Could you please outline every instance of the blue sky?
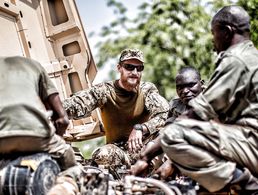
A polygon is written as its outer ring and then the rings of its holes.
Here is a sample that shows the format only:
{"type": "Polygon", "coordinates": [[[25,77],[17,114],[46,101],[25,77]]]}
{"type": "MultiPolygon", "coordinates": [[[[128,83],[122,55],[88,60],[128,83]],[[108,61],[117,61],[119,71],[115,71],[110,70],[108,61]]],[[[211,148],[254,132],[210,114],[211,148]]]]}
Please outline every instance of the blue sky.
{"type": "Polygon", "coordinates": [[[90,37],[89,36],[90,33],[93,32],[97,33],[100,32],[101,27],[105,25],[110,23],[115,17],[114,17],[112,9],[107,7],[106,5],[106,1],[104,0],[76,0],[76,1],[82,21],[84,27],[92,50],[93,50],[93,53],[95,56],[97,51],[93,48],[96,43],[96,36],[90,37]]]}
{"type": "MultiPolygon", "coordinates": [[[[109,7],[107,7],[106,2],[106,0],[76,0],[76,1],[82,21],[83,24],[92,50],[93,50],[93,54],[95,55],[97,51],[93,48],[96,42],[98,37],[97,36],[89,37],[89,34],[92,32],[98,33],[103,26],[108,24],[115,19],[115,15],[113,13],[113,9],[109,7]]],[[[137,7],[145,0],[121,0],[128,9],[127,14],[132,17],[136,17],[138,12],[137,11],[137,7]]]]}

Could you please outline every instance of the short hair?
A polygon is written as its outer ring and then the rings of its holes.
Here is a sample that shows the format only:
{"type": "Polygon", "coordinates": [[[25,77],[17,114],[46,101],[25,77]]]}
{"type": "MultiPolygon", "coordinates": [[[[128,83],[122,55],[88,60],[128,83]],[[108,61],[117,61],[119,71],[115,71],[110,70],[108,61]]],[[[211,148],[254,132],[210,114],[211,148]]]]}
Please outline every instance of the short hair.
{"type": "Polygon", "coordinates": [[[197,76],[199,80],[201,80],[201,76],[199,71],[195,68],[191,66],[185,66],[183,67],[179,69],[181,70],[179,70],[177,75],[182,74],[183,74],[188,71],[193,71],[197,76]]]}
{"type": "Polygon", "coordinates": [[[229,5],[231,6],[226,6],[219,10],[215,15],[212,20],[212,25],[216,24],[233,26],[234,27],[238,30],[239,33],[248,32],[250,32],[250,18],[247,12],[240,6],[234,5],[229,5]]]}

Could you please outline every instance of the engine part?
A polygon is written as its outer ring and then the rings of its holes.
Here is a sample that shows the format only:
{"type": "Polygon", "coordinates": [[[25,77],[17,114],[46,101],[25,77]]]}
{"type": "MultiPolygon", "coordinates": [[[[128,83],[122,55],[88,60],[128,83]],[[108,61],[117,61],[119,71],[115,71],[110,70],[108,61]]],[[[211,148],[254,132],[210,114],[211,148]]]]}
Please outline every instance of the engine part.
{"type": "Polygon", "coordinates": [[[21,157],[9,163],[9,165],[2,169],[0,173],[0,179],[1,177],[0,186],[0,194],[9,195],[45,195],[50,189],[53,185],[55,181],[56,176],[60,171],[60,169],[56,162],[47,154],[43,153],[31,155],[29,156],[21,157]]]}

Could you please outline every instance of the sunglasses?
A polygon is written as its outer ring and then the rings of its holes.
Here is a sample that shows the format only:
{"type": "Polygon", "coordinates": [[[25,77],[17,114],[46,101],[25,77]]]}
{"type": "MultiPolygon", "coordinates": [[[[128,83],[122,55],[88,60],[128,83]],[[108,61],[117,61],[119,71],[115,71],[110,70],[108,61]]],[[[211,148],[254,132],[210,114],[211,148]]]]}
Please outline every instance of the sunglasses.
{"type": "Polygon", "coordinates": [[[143,65],[139,65],[127,64],[122,64],[122,68],[123,66],[126,70],[131,71],[133,71],[136,67],[137,72],[140,72],[144,70],[144,66],[143,65]]]}

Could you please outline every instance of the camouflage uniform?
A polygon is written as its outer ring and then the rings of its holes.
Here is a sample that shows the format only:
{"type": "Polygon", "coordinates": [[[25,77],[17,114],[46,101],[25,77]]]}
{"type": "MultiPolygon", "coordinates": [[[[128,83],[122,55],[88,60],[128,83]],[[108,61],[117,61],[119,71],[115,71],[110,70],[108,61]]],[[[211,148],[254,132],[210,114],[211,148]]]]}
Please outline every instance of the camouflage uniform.
{"type": "MultiPolygon", "coordinates": [[[[151,135],[155,135],[159,127],[163,126],[167,117],[168,108],[169,108],[167,101],[163,97],[159,95],[157,88],[151,82],[141,82],[139,86],[139,90],[138,94],[133,95],[119,89],[116,84],[119,81],[111,81],[107,82],[104,82],[94,86],[90,89],[79,92],[70,98],[67,99],[62,103],[70,118],[78,119],[89,115],[94,109],[99,108],[101,109],[102,116],[108,144],[112,144],[114,143],[118,144],[120,148],[123,146],[126,152],[126,143],[133,128],[133,125],[139,123],[145,125],[148,129],[151,135]],[[136,95],[135,105],[134,103],[128,108],[123,106],[124,102],[119,100],[122,97],[129,97],[126,101],[130,103],[131,99],[133,99],[136,95]],[[113,119],[106,120],[104,119],[110,115],[114,115],[113,119]],[[127,113],[120,114],[120,112],[127,112],[127,108],[132,110],[127,113]],[[142,104],[142,108],[136,104],[142,104]],[[138,101],[139,97],[143,98],[138,101]],[[133,116],[136,112],[138,115],[133,116]],[[105,112],[109,109],[107,113],[105,112]]],[[[110,146],[104,146],[105,151],[110,151],[110,146]]],[[[118,148],[114,146],[112,150],[116,150],[118,148]]],[[[107,154],[104,150],[102,154],[107,154]]],[[[119,155],[121,153],[118,149],[119,155]]],[[[111,154],[112,152],[107,152],[111,154]]],[[[99,157],[101,159],[105,158],[99,157]]]]}
{"type": "Polygon", "coordinates": [[[254,175],[258,176],[258,129],[258,92],[258,53],[251,41],[245,41],[229,48],[224,52],[220,53],[217,60],[217,67],[206,89],[194,99],[189,102],[195,112],[203,121],[188,119],[176,119],[174,123],[165,127],[165,130],[161,140],[162,147],[165,152],[182,173],[189,176],[194,179],[211,192],[221,190],[232,178],[236,165],[248,168],[254,175]]]}
{"type": "Polygon", "coordinates": [[[108,144],[103,147],[99,148],[98,148],[93,152],[92,157],[97,164],[105,165],[109,167],[112,166],[115,168],[122,165],[126,166],[126,168],[129,168],[131,164],[130,162],[129,155],[128,155],[126,150],[122,147],[119,147],[114,144],[108,144]]]}

